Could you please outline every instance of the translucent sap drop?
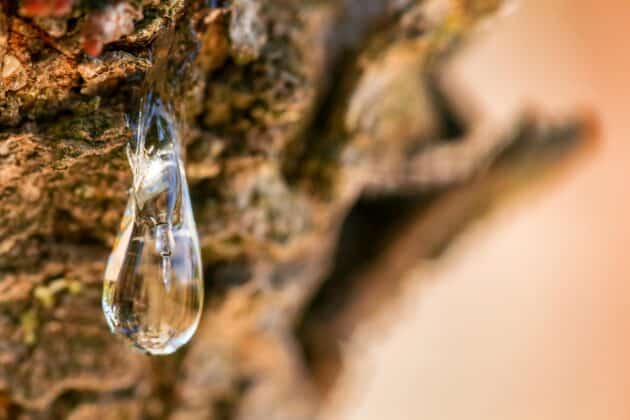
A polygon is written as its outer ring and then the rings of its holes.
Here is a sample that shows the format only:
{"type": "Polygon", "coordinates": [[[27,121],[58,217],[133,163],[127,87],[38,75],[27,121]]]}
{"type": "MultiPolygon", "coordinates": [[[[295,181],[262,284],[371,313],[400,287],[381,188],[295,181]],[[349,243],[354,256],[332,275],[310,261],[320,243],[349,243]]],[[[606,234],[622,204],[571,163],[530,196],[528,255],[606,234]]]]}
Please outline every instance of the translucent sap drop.
{"type": "Polygon", "coordinates": [[[170,354],[189,341],[197,327],[201,312],[203,299],[202,266],[196,229],[185,175],[177,149],[177,139],[159,140],[146,151],[143,138],[139,146],[129,154],[134,174],[134,183],[118,236],[106,267],[102,304],[106,319],[112,331],[125,337],[136,347],[150,354],[170,354]]]}

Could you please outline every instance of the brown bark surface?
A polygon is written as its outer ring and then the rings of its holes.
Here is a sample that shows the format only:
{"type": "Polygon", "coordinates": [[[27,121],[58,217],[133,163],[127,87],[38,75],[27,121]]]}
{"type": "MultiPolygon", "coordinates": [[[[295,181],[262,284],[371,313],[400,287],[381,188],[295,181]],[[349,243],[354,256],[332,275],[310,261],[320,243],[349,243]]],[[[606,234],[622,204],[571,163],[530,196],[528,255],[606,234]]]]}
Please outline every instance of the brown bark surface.
{"type": "Polygon", "coordinates": [[[3,1],[0,16],[0,399],[0,418],[130,419],[134,418],[292,420],[313,418],[340,367],[338,341],[397,289],[402,271],[423,258],[437,257],[452,237],[498,198],[590,142],[590,126],[579,119],[555,122],[536,116],[522,117],[508,130],[490,125],[466,98],[445,96],[441,68],[479,22],[496,14],[500,0],[236,0],[219,2],[190,0],[86,1],[3,1]],[[124,149],[132,134],[126,123],[144,79],[151,76],[157,57],[169,53],[164,78],[181,123],[189,178],[206,271],[206,303],[201,325],[191,344],[173,356],[154,358],[134,353],[108,331],[100,307],[102,274],[126,201],[130,177],[124,149]],[[159,39],[175,26],[175,49],[160,50],[159,39]]]}

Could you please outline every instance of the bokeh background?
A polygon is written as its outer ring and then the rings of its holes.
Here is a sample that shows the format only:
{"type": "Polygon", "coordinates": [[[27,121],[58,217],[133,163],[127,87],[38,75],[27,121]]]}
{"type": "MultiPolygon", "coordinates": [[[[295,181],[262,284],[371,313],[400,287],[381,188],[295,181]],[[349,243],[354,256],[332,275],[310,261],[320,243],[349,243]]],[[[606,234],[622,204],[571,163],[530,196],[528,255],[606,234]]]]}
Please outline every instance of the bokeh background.
{"type": "Polygon", "coordinates": [[[511,14],[492,23],[492,30],[482,31],[448,71],[457,84],[466,88],[493,119],[506,120],[530,105],[560,116],[578,108],[595,111],[601,123],[601,143],[595,153],[541,188],[523,192],[463,236],[439,266],[420,266],[403,297],[388,308],[387,323],[375,316],[345,344],[348,368],[343,375],[340,394],[333,397],[323,418],[334,420],[432,420],[477,419],[630,420],[630,196],[627,183],[630,164],[630,3],[626,0],[522,0],[511,14]]]}

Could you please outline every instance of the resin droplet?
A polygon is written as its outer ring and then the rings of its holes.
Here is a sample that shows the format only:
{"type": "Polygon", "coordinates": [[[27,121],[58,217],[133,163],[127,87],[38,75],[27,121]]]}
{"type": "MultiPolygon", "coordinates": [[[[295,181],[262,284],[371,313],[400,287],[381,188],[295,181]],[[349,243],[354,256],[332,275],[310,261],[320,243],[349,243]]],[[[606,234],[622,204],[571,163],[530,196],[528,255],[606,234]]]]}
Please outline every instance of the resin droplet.
{"type": "Polygon", "coordinates": [[[150,354],[170,354],[189,341],[196,330],[202,309],[203,295],[202,266],[196,229],[185,175],[179,155],[177,133],[171,117],[159,100],[153,100],[148,96],[144,114],[139,119],[137,141],[130,147],[129,156],[134,178],[134,182],[121,227],[106,269],[102,305],[108,323],[112,331],[129,339],[134,346],[150,354]]]}

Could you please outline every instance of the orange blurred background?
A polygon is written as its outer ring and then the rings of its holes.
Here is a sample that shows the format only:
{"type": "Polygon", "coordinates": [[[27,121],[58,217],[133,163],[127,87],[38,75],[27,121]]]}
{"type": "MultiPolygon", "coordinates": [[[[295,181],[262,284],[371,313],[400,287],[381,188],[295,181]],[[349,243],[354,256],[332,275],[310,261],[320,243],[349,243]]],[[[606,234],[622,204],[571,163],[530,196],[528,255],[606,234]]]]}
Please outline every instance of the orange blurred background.
{"type": "Polygon", "coordinates": [[[522,193],[459,240],[442,265],[414,273],[414,282],[388,319],[395,322],[375,336],[375,328],[366,325],[346,344],[349,367],[341,380],[345,393],[334,398],[323,418],[338,420],[434,420],[477,419],[630,420],[630,219],[630,195],[627,191],[630,156],[630,5],[629,0],[523,0],[513,13],[492,23],[491,31],[482,31],[450,69],[459,86],[465,86],[492,117],[504,121],[532,104],[551,114],[564,115],[575,109],[594,109],[602,123],[602,143],[593,157],[582,161],[540,194],[522,193]]]}

